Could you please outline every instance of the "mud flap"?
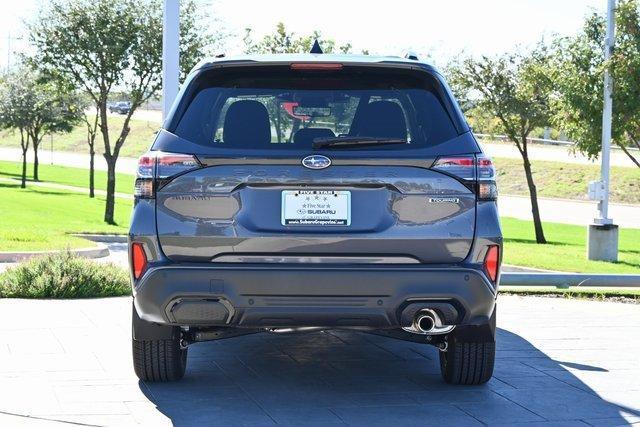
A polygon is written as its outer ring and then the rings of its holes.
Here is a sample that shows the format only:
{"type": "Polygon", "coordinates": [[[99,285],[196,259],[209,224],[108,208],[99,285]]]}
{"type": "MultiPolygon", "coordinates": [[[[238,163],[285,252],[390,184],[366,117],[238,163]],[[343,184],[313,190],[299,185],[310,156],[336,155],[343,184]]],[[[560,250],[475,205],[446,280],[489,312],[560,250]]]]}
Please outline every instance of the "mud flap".
{"type": "Polygon", "coordinates": [[[132,336],[135,341],[158,340],[180,340],[180,328],[178,327],[161,325],[142,320],[138,315],[134,305],[132,303],[132,336]]]}

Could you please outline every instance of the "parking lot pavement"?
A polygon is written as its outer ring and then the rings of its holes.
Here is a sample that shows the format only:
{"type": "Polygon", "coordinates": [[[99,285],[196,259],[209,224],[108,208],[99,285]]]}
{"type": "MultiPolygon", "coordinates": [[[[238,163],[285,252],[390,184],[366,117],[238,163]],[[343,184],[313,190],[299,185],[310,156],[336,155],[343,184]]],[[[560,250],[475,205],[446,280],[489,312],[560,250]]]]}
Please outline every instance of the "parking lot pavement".
{"type": "Polygon", "coordinates": [[[130,359],[130,298],[54,301],[0,300],[0,425],[42,425],[72,423],[87,425],[169,424],[184,425],[266,425],[279,424],[312,425],[348,424],[352,425],[429,424],[466,425],[527,423],[557,425],[622,425],[640,420],[640,306],[630,304],[546,298],[503,296],[499,300],[497,361],[494,378],[485,386],[465,387],[444,385],[438,372],[437,351],[431,347],[355,332],[336,331],[299,335],[256,334],[222,341],[197,344],[190,348],[188,370],[183,382],[152,384],[138,382],[132,370],[130,359]]]}

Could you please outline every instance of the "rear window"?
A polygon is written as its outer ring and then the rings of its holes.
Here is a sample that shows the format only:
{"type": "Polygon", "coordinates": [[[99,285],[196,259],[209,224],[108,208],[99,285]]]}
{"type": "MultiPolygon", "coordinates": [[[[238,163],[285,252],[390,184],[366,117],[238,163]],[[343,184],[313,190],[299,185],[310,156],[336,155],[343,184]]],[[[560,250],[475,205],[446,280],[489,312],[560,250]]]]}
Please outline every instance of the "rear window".
{"type": "MultiPolygon", "coordinates": [[[[196,78],[181,101],[180,116],[173,130],[176,135],[197,144],[212,147],[247,150],[293,150],[309,151],[316,140],[330,138],[357,137],[383,139],[403,139],[406,143],[375,146],[374,150],[403,150],[433,146],[456,137],[458,133],[446,106],[438,81],[428,73],[384,69],[346,70],[323,72],[295,71],[284,67],[249,67],[235,70],[211,70],[196,78]]],[[[349,146],[339,150],[356,150],[360,148],[349,146]]]]}

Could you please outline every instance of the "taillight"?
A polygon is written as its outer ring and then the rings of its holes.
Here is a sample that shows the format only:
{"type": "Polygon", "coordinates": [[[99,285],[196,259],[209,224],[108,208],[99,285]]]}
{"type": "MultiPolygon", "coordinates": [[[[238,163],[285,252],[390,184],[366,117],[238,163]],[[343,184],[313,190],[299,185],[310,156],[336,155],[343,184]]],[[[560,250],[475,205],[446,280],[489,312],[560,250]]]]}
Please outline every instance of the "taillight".
{"type": "Polygon", "coordinates": [[[483,265],[486,273],[490,280],[495,283],[497,279],[499,270],[499,246],[495,245],[489,247],[485,255],[484,261],[483,265]]]}
{"type": "Polygon", "coordinates": [[[475,156],[460,156],[458,157],[444,157],[438,158],[431,168],[433,169],[442,171],[455,176],[461,179],[471,181],[475,180],[476,174],[475,156]]]}
{"type": "Polygon", "coordinates": [[[470,155],[468,156],[455,156],[441,157],[436,160],[431,168],[452,175],[466,183],[467,187],[471,188],[476,192],[478,200],[497,200],[497,186],[495,180],[495,170],[491,159],[487,157],[470,155]]]}
{"type": "Polygon", "coordinates": [[[176,175],[201,167],[195,156],[187,154],[171,153],[157,151],[153,151],[144,154],[139,158],[137,174],[134,194],[136,198],[151,198],[155,197],[155,189],[167,182],[176,175]]]}
{"type": "Polygon", "coordinates": [[[131,243],[131,256],[133,276],[137,280],[141,277],[146,269],[147,265],[147,259],[146,254],[144,250],[143,244],[138,242],[131,243]]]}

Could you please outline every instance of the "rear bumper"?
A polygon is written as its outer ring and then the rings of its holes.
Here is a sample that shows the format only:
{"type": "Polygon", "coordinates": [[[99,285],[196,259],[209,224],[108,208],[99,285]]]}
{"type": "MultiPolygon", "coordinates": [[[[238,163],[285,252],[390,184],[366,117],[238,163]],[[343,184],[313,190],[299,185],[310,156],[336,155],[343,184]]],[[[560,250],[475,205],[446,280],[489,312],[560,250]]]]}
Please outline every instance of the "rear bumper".
{"type": "Polygon", "coordinates": [[[354,266],[269,265],[239,264],[224,266],[204,266],[197,263],[151,267],[134,288],[134,302],[136,310],[141,319],[159,324],[189,326],[227,326],[253,328],[262,327],[302,327],[307,326],[385,329],[403,326],[402,314],[410,306],[425,303],[442,304],[446,308],[453,308],[453,315],[448,315],[448,324],[482,325],[488,322],[493,312],[495,303],[495,290],[482,272],[471,268],[446,268],[395,266],[358,267],[354,266]]]}

